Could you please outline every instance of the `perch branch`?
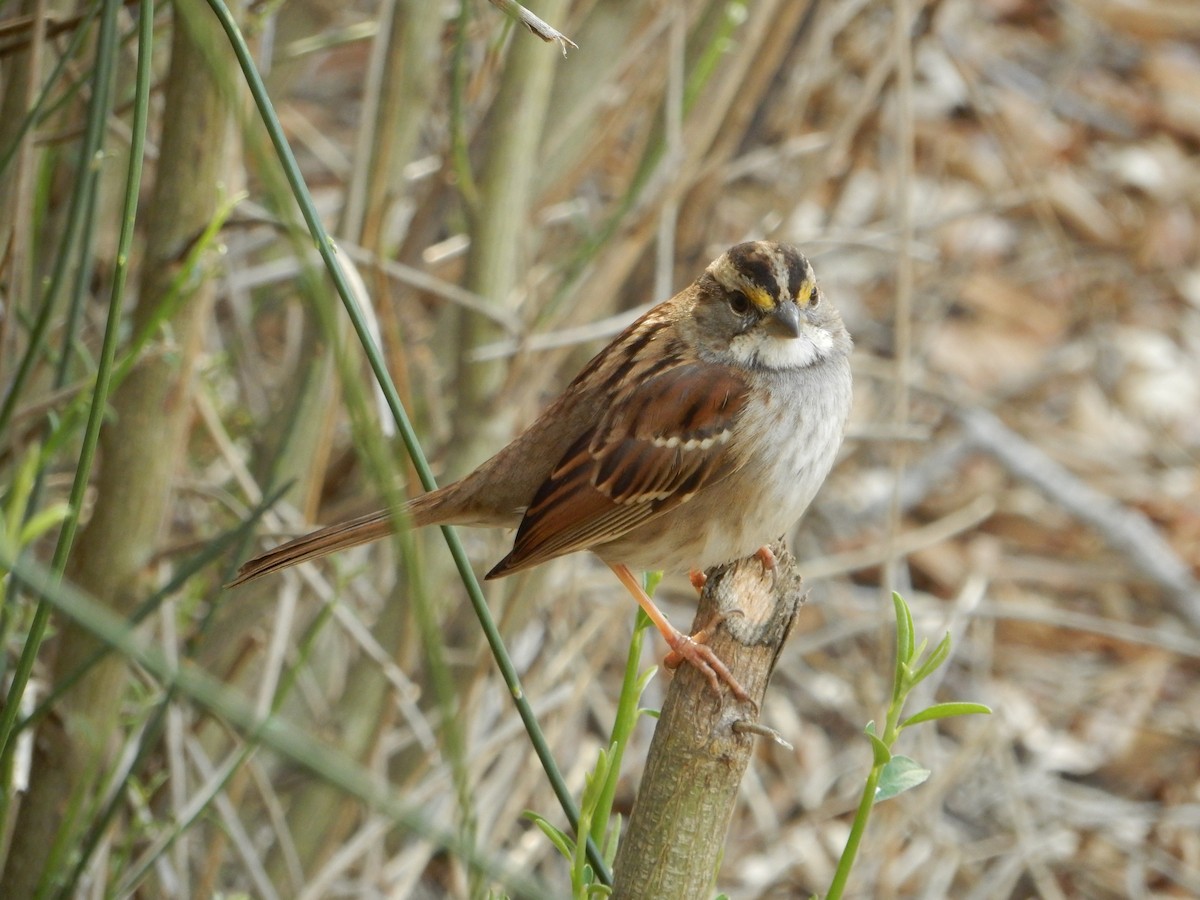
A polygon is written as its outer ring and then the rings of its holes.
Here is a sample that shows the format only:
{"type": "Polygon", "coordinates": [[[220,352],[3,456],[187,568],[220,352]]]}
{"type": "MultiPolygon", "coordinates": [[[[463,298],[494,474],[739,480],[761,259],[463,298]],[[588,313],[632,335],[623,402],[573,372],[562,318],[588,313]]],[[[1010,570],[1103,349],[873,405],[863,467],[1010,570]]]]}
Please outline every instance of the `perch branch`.
{"type": "Polygon", "coordinates": [[[693,629],[709,624],[715,616],[726,615],[709,642],[750,696],[754,704],[738,702],[726,692],[716,695],[703,675],[693,667],[682,667],[673,679],[658,722],[635,806],[615,859],[615,897],[678,900],[711,895],[740,783],[760,729],[757,712],[779,653],[804,599],[793,558],[779,541],[772,548],[778,562],[774,571],[766,571],[760,559],[752,557],[713,571],[704,588],[693,629]]]}

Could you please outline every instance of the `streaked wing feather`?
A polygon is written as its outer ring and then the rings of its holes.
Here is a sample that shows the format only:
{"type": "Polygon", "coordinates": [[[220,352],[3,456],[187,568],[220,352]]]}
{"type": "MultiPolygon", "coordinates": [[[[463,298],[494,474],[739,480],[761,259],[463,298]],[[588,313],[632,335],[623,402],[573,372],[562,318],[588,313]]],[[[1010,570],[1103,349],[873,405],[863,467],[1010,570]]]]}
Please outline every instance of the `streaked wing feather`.
{"type": "Polygon", "coordinates": [[[576,441],[535,494],[519,528],[512,552],[487,575],[491,578],[529,567],[559,556],[609,542],[684,502],[700,490],[728,475],[734,462],[728,452],[730,435],[749,395],[746,383],[739,371],[723,366],[693,363],[673,366],[634,386],[599,422],[576,441]]]}
{"type": "MultiPolygon", "coordinates": [[[[650,519],[658,512],[650,504],[616,505],[598,491],[594,491],[589,500],[596,500],[592,515],[564,528],[558,528],[557,521],[564,517],[554,513],[529,519],[530,527],[520,531],[512,552],[487,577],[492,577],[535,566],[554,558],[601,544],[614,539],[650,519]]],[[[587,513],[586,509],[576,508],[572,514],[587,513]]]]}

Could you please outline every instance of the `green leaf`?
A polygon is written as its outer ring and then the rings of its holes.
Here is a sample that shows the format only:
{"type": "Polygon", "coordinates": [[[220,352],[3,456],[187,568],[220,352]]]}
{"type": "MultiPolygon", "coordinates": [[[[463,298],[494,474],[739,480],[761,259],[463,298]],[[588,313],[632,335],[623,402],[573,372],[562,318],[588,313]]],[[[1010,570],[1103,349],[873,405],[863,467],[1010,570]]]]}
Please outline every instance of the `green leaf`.
{"type": "Polygon", "coordinates": [[[944,663],[949,655],[951,647],[951,638],[948,632],[931,653],[928,659],[921,663],[912,676],[911,684],[915,685],[927,677],[944,663]]]}
{"type": "Polygon", "coordinates": [[[619,844],[623,823],[622,815],[618,813],[612,816],[609,823],[609,827],[602,850],[602,854],[606,862],[611,866],[614,861],[619,844]]]}
{"type": "Polygon", "coordinates": [[[612,757],[617,748],[615,744],[607,749],[601,748],[593,771],[585,774],[585,783],[579,806],[578,833],[585,836],[584,841],[575,841],[572,862],[572,884],[575,889],[575,896],[582,897],[586,895],[585,886],[595,880],[586,853],[586,836],[591,835],[593,818],[604,795],[612,757]]]}
{"type": "Polygon", "coordinates": [[[569,862],[574,859],[574,842],[571,837],[563,832],[538,813],[526,809],[524,817],[535,823],[569,862]]]}
{"type": "Polygon", "coordinates": [[[614,744],[607,748],[600,748],[597,755],[597,761],[591,772],[585,775],[585,785],[580,804],[581,812],[589,812],[595,809],[595,805],[609,771],[611,759],[616,751],[616,745],[614,744]]]}
{"type": "Polygon", "coordinates": [[[0,498],[5,501],[5,514],[4,531],[9,535],[16,536],[20,535],[28,501],[39,464],[39,447],[33,446],[19,464],[6,496],[0,493],[0,498]]]}
{"type": "Polygon", "coordinates": [[[875,792],[874,803],[882,802],[921,784],[929,778],[931,772],[906,756],[896,755],[884,766],[875,792]]]}
{"type": "MultiPolygon", "coordinates": [[[[914,664],[918,662],[928,646],[928,639],[923,637],[913,650],[908,662],[910,671],[916,668],[914,664]]],[[[914,636],[915,639],[915,631],[914,636]]]]}
{"type": "Polygon", "coordinates": [[[64,502],[55,504],[39,512],[30,518],[21,529],[18,539],[19,546],[23,547],[32,543],[40,536],[65,520],[69,514],[70,508],[68,504],[64,502]]]}
{"type": "Polygon", "coordinates": [[[663,578],[663,571],[654,571],[645,573],[644,578],[644,585],[646,593],[652,598],[657,587],[663,578]]]}
{"type": "Polygon", "coordinates": [[[904,728],[924,722],[972,714],[991,714],[992,710],[988,707],[982,704],[958,701],[935,704],[913,715],[904,721],[900,727],[904,728]]]}
{"type": "Polygon", "coordinates": [[[867,732],[867,737],[871,744],[873,752],[875,766],[882,766],[887,764],[892,758],[891,752],[887,745],[877,736],[871,732],[867,732]]]}
{"type": "Polygon", "coordinates": [[[897,640],[898,662],[908,663],[912,660],[914,649],[914,625],[910,609],[899,593],[893,592],[892,596],[897,625],[897,640]]]}

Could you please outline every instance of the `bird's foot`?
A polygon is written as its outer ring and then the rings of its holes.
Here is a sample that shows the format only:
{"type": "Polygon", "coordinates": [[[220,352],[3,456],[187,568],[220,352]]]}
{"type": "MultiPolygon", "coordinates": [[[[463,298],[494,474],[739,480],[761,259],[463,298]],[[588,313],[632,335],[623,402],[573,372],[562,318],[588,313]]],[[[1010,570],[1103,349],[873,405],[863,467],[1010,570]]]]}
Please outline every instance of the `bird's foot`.
{"type": "Polygon", "coordinates": [[[719,693],[721,680],[726,683],[735,697],[743,701],[750,701],[749,696],[724,663],[707,643],[718,626],[728,615],[741,614],[739,609],[728,613],[721,613],[713,617],[706,626],[689,636],[673,629],[673,634],[663,634],[671,650],[664,659],[664,664],[667,668],[674,669],[684,662],[691,664],[705,676],[714,691],[719,693]]]}
{"type": "Polygon", "coordinates": [[[764,544],[756,551],[754,555],[761,563],[765,572],[773,572],[777,567],[778,561],[770,547],[764,544]]]}
{"type": "Polygon", "coordinates": [[[706,643],[716,627],[730,614],[741,614],[740,610],[716,615],[706,626],[691,636],[685,635],[672,625],[667,618],[643,589],[639,580],[626,565],[610,563],[610,567],[642,608],[671,648],[665,662],[668,668],[674,668],[685,661],[697,668],[708,680],[714,691],[719,692],[720,682],[724,681],[738,700],[753,702],[725,664],[706,643]]]}

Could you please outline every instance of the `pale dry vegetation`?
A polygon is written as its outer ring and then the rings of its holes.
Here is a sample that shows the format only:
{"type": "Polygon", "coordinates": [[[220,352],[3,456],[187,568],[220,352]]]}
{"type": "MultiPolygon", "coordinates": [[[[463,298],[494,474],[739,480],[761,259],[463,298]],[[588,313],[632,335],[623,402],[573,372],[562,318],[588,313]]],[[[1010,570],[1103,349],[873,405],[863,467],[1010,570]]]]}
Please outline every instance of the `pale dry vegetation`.
{"type": "MultiPolygon", "coordinates": [[[[238,12],[318,208],[373,310],[387,364],[440,480],[459,475],[518,429],[637,310],[686,284],[726,245],[752,237],[786,240],[804,249],[856,338],[856,407],[841,462],[792,542],[811,595],[767,693],[761,717],[796,748],[760,743],[734,815],[718,886],[734,898],[801,896],[826,889],[871,754],[860,730],[887,705],[892,589],[909,599],[921,634],[953,633],[955,653],[928,698],[980,700],[996,713],[913,730],[898,749],[934,770],[926,785],[878,807],[850,891],[860,897],[1187,897],[1200,893],[1200,7],[1188,0],[894,0],[628,2],[548,0],[533,10],[580,45],[564,57],[482,3],[292,1],[238,12]]],[[[298,216],[219,32],[183,74],[167,70],[176,18],[159,9],[150,140],[130,279],[135,333],[164,299],[183,294],[116,390],[79,542],[65,561],[66,577],[125,617],[246,518],[265,493],[294,482],[244,543],[225,548],[161,598],[140,634],[388,779],[399,799],[482,856],[564,894],[567,867],[523,810],[563,821],[437,534],[365,548],[231,594],[220,587],[258,542],[364,511],[418,484],[298,216]],[[192,137],[166,138],[175,120],[202,117],[192,137]],[[211,245],[202,228],[227,214],[211,245]]],[[[35,884],[44,864],[65,878],[82,846],[89,855],[71,890],[146,896],[482,896],[492,882],[480,867],[313,775],[306,762],[255,745],[218,715],[116,656],[38,723],[36,753],[8,756],[7,789],[26,776],[31,787],[5,808],[6,886],[35,884]],[[56,790],[73,783],[84,797],[72,808],[56,790]],[[112,818],[85,836],[111,795],[112,818]]],[[[57,263],[97,50],[93,35],[73,54],[37,125],[22,136],[15,128],[77,30],[70,4],[0,3],[0,154],[0,239],[0,384],[7,396],[44,304],[49,273],[85,260],[77,320],[62,297],[0,436],[0,486],[53,434],[37,509],[67,498],[84,427],[65,413],[92,390],[110,296],[129,136],[136,6],[116,16],[121,43],[91,246],[57,263]],[[35,15],[58,23],[36,37],[35,15]]],[[[576,795],[608,733],[634,608],[605,567],[579,555],[489,586],[488,598],[554,753],[576,795]]],[[[35,701],[84,661],[95,644],[55,616],[31,674],[35,701]]],[[[10,580],[3,598],[4,671],[11,677],[30,632],[35,598],[10,580]]],[[[628,754],[619,805],[629,810],[653,723],[647,719],[628,754]]],[[[463,532],[477,572],[503,555],[507,535],[463,532]]],[[[689,623],[696,596],[682,577],[659,589],[674,622],[689,623]]],[[[188,19],[212,22],[207,4],[187,1],[188,19]]],[[[663,674],[644,702],[661,703],[663,674]]]]}

